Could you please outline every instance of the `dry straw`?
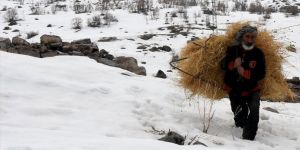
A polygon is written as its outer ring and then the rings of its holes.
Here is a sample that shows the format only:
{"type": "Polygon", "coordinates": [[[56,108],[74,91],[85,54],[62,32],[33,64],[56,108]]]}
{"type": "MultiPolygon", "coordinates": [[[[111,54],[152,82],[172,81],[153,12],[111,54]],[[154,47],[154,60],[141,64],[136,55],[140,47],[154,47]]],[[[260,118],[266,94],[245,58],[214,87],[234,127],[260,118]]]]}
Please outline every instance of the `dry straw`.
{"type": "MultiPolygon", "coordinates": [[[[180,53],[179,58],[188,58],[178,63],[178,67],[192,75],[189,75],[183,72],[179,72],[181,78],[179,82],[181,87],[188,91],[192,96],[203,96],[213,100],[217,100],[225,97],[227,93],[223,89],[223,83],[224,73],[221,69],[220,64],[221,59],[224,57],[228,46],[232,44],[235,38],[236,33],[241,29],[241,27],[248,24],[247,22],[240,22],[229,25],[225,34],[226,35],[214,35],[208,38],[200,39],[196,41],[190,42],[182,50],[180,53]]],[[[282,58],[280,54],[281,44],[275,40],[269,32],[265,30],[260,30],[257,37],[256,44],[258,48],[262,49],[266,60],[266,78],[259,83],[262,88],[261,93],[262,98],[271,101],[291,101],[294,95],[291,90],[290,90],[282,72],[282,58]]]]}

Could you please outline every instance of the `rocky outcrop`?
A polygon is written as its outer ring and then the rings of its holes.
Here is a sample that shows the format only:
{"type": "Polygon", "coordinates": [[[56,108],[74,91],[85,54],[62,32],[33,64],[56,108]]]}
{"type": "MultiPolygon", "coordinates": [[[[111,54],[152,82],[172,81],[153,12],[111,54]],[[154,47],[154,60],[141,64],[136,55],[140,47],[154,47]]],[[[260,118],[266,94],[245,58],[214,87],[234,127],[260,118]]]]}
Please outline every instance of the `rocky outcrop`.
{"type": "Polygon", "coordinates": [[[13,37],[12,42],[7,38],[0,38],[0,49],[8,52],[27,55],[40,58],[57,56],[60,55],[65,55],[86,56],[95,60],[100,63],[111,66],[121,68],[140,75],[146,75],[146,68],[138,66],[136,58],[130,57],[116,57],[116,58],[104,49],[100,50],[96,44],[92,43],[90,39],[83,39],[72,41],[71,43],[67,42],[63,42],[59,36],[51,35],[44,35],[40,37],[41,43],[33,43],[31,44],[25,40],[19,37],[13,37]]]}

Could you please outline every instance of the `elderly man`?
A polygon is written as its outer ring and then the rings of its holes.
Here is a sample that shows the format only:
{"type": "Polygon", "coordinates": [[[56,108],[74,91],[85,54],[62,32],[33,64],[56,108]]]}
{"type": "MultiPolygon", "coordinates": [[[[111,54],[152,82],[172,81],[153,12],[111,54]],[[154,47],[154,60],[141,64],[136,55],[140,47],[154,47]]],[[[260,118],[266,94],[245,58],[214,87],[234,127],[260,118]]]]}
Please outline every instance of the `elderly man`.
{"type": "Polygon", "coordinates": [[[259,48],[255,47],[255,42],[257,35],[257,28],[247,25],[240,30],[236,36],[236,40],[233,46],[229,47],[226,53],[226,55],[222,62],[222,68],[225,72],[224,84],[224,88],[228,93],[231,104],[231,108],[234,114],[235,126],[243,128],[243,139],[254,140],[257,131],[259,119],[259,113],[260,97],[259,93],[260,89],[258,82],[265,77],[265,60],[263,52],[259,48]]]}

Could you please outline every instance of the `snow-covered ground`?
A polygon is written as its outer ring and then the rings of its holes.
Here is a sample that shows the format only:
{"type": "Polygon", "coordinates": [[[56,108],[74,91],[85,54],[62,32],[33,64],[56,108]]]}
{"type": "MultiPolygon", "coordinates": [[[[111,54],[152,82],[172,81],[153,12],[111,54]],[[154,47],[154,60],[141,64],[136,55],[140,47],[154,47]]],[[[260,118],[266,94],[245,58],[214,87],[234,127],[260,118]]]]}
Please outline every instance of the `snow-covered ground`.
{"type": "MultiPolygon", "coordinates": [[[[29,15],[29,4],[25,4],[22,8],[18,9],[20,16],[25,21],[21,21],[9,31],[1,31],[0,37],[7,37],[11,38],[19,34],[24,38],[27,31],[35,31],[39,32],[38,36],[28,40],[30,42],[39,42],[39,37],[43,34],[60,35],[64,41],[70,41],[82,38],[91,38],[93,42],[97,42],[98,47],[106,50],[116,56],[130,56],[135,57],[140,65],[145,67],[147,71],[147,76],[139,76],[121,69],[106,66],[86,57],[68,56],[62,56],[41,59],[15,54],[0,51],[0,150],[94,150],[98,149],[109,150],[129,150],[136,149],[150,150],[157,149],[166,150],[223,149],[283,149],[300,150],[300,103],[282,103],[262,102],[260,107],[271,107],[277,109],[279,113],[274,113],[261,109],[259,128],[255,142],[240,139],[242,130],[235,128],[229,102],[226,98],[214,103],[213,108],[215,115],[207,134],[203,133],[203,105],[210,102],[201,97],[190,102],[186,97],[184,91],[177,86],[177,72],[166,72],[170,68],[169,63],[173,54],[178,52],[193,35],[186,36],[178,35],[172,39],[167,36],[158,36],[146,41],[137,37],[145,32],[162,34],[169,32],[158,30],[158,28],[168,26],[164,24],[164,13],[175,9],[164,9],[160,11],[160,20],[146,20],[142,14],[130,14],[125,10],[110,11],[119,19],[119,22],[103,28],[90,28],[85,25],[81,31],[77,32],[71,28],[70,22],[73,17],[78,16],[82,17],[84,21],[93,15],[81,14],[75,14],[71,11],[65,12],[59,12],[55,15],[50,14],[42,15],[29,15]],[[184,135],[189,139],[199,135],[199,140],[209,146],[193,145],[181,146],[156,140],[162,136],[151,133],[152,127],[161,130],[172,130],[184,135]],[[170,46],[174,51],[173,53],[167,52],[138,52],[137,47],[139,43],[159,46],[166,45],[170,46]],[[110,42],[98,42],[99,37],[116,36],[121,40],[110,42]],[[152,76],[160,69],[168,74],[168,79],[160,79],[152,76]],[[15,29],[19,29],[20,33],[10,32],[15,29]],[[47,28],[47,24],[53,24],[52,28],[47,28]],[[133,37],[134,41],[126,40],[133,37]],[[141,64],[144,60],[145,64],[141,64]]],[[[283,67],[285,73],[288,78],[300,75],[300,26],[275,31],[273,35],[287,46],[290,42],[296,46],[297,52],[286,52],[286,60],[283,67]]],[[[300,16],[286,18],[282,13],[273,13],[271,17],[262,27],[268,30],[275,30],[300,23],[300,16]]],[[[239,21],[261,21],[261,16],[244,12],[230,12],[230,16],[218,16],[219,27],[224,29],[227,23],[239,21]]],[[[202,30],[192,30],[195,36],[201,37],[210,35],[212,31],[202,30]]],[[[193,22],[193,13],[199,12],[200,7],[192,7],[188,9],[190,16],[190,22],[193,22]]],[[[17,6],[14,1],[1,0],[0,9],[5,5],[10,6],[17,6]]],[[[0,18],[0,30],[7,26],[2,17],[0,18]]],[[[173,24],[184,24],[182,18],[177,18],[173,24]]],[[[198,22],[202,22],[203,17],[198,19],[198,22]]],[[[0,16],[5,13],[0,11],[0,16]]]]}
{"type": "Polygon", "coordinates": [[[207,134],[202,133],[202,122],[203,116],[197,111],[203,107],[203,99],[199,99],[199,103],[187,101],[182,90],[177,87],[173,81],[155,78],[150,76],[124,75],[120,73],[130,73],[123,70],[106,66],[87,58],[64,56],[41,59],[20,55],[0,52],[1,84],[0,90],[1,104],[0,111],[1,115],[0,126],[1,139],[0,149],[6,150],[49,149],[126,149],[194,149],[205,148],[201,146],[179,146],[156,141],[160,136],[149,133],[152,126],[158,129],[167,131],[171,129],[191,138],[197,135],[201,136],[200,140],[212,148],[245,149],[299,149],[300,135],[299,127],[300,122],[299,109],[300,104],[293,104],[262,102],[261,107],[271,107],[276,109],[281,113],[277,114],[261,109],[261,114],[258,134],[254,142],[240,139],[241,130],[233,127],[232,113],[227,98],[214,103],[215,117],[207,134]],[[214,140],[224,145],[214,145],[214,140]]]}

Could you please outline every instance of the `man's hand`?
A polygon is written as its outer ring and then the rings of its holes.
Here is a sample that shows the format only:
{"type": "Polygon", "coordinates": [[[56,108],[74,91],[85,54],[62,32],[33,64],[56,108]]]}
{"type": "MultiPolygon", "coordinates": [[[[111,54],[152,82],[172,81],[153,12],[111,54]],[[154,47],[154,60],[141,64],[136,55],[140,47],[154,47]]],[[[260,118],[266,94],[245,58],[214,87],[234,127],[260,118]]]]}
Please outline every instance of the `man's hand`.
{"type": "Polygon", "coordinates": [[[239,57],[235,59],[234,64],[234,68],[237,68],[241,66],[241,57],[239,57]]]}
{"type": "Polygon", "coordinates": [[[243,67],[242,66],[238,66],[237,69],[238,73],[242,76],[244,75],[244,71],[245,71],[243,67]]]}

